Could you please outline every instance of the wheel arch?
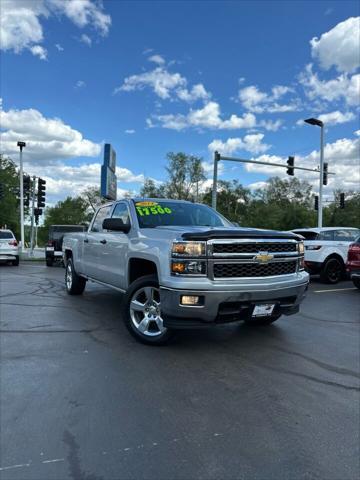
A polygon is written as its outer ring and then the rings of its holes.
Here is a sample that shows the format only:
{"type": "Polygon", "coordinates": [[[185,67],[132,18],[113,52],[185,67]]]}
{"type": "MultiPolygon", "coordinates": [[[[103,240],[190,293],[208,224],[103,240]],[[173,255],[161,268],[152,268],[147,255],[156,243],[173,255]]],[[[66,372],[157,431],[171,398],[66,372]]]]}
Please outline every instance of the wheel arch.
{"type": "Polygon", "coordinates": [[[139,257],[133,257],[129,259],[128,266],[127,284],[129,285],[139,278],[149,275],[155,275],[159,280],[159,273],[158,268],[155,262],[151,260],[139,257]]]}

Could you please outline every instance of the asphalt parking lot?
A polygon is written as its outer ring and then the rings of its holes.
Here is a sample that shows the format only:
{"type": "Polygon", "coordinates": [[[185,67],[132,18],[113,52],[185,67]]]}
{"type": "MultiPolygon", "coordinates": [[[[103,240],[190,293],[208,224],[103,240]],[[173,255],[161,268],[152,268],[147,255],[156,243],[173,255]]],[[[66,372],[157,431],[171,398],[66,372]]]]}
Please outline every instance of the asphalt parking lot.
{"type": "Polygon", "coordinates": [[[313,282],[301,313],[291,317],[284,317],[271,326],[254,329],[240,324],[208,330],[180,332],[174,344],[164,347],[147,347],[136,342],[127,332],[119,316],[121,297],[115,292],[90,283],[82,297],[71,297],[66,294],[63,285],[64,270],[28,262],[16,267],[0,266],[1,380],[0,424],[1,428],[0,480],[21,480],[196,479],[327,479],[346,480],[359,478],[359,349],[360,293],[348,280],[333,287],[313,282]]]}

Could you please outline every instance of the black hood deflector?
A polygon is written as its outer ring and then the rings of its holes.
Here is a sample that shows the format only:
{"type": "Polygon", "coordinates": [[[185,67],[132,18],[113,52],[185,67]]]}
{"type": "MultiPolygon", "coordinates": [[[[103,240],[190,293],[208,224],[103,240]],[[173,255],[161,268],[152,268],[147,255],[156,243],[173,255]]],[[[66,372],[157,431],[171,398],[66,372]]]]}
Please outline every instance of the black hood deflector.
{"type": "Polygon", "coordinates": [[[286,239],[301,240],[301,237],[293,233],[276,231],[267,230],[247,229],[210,229],[206,231],[190,232],[181,234],[184,240],[196,240],[203,241],[207,240],[216,239],[235,239],[237,238],[242,239],[247,238],[256,240],[257,239],[286,239]]]}

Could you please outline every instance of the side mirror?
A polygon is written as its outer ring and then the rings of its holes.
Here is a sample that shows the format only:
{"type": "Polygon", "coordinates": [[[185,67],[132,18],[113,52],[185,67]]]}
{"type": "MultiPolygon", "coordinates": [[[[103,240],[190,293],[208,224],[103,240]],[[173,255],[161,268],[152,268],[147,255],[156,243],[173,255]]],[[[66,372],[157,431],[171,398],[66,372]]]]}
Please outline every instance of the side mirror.
{"type": "Polygon", "coordinates": [[[104,218],[102,226],[104,230],[120,231],[124,233],[128,233],[130,229],[130,224],[128,223],[125,224],[120,218],[104,218]]]}

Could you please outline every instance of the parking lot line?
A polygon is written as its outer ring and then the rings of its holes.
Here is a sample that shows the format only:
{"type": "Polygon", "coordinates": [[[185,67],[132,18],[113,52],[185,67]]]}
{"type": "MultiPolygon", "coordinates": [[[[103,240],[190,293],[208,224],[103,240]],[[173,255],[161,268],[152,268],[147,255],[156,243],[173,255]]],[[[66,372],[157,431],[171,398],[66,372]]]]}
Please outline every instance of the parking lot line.
{"type": "Polygon", "coordinates": [[[347,291],[356,290],[356,287],[352,287],[350,288],[346,288],[334,289],[316,290],[315,289],[314,293],[334,292],[343,291],[347,291]]]}

